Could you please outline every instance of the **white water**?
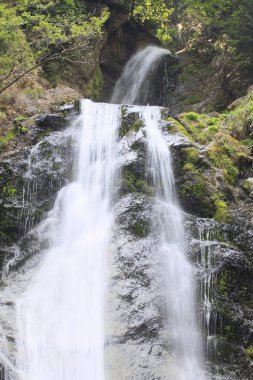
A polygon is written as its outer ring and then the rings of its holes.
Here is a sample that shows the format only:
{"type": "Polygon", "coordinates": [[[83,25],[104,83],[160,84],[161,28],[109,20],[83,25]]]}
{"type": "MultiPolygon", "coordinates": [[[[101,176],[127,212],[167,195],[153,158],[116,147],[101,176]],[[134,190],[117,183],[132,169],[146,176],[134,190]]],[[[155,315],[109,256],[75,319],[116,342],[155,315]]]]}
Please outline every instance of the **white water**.
{"type": "MultiPolygon", "coordinates": [[[[115,105],[97,104],[85,100],[82,105],[82,112],[76,123],[83,129],[80,138],[80,147],[77,159],[76,180],[59,192],[55,205],[49,216],[52,232],[50,238],[52,242],[50,250],[46,253],[32,282],[18,303],[18,319],[19,339],[17,368],[24,380],[104,380],[104,312],[106,281],[106,259],[109,249],[113,219],[112,210],[112,201],[114,178],[117,170],[116,137],[119,121],[120,107],[115,105]]],[[[145,123],[149,163],[148,170],[156,190],[155,204],[156,218],[160,233],[158,247],[163,268],[164,273],[167,297],[167,319],[173,367],[169,367],[166,379],[173,380],[202,380],[201,347],[195,322],[194,285],[192,267],[185,256],[183,219],[176,197],[171,158],[167,141],[159,129],[160,109],[156,107],[139,108],[145,123]]],[[[129,84],[125,90],[124,100],[118,97],[116,87],[113,100],[117,102],[135,103],[139,96],[146,96],[149,87],[145,82],[149,74],[157,65],[162,56],[170,53],[166,50],[154,47],[149,47],[132,58],[122,77],[129,84]]]]}
{"type": "MultiPolygon", "coordinates": [[[[176,369],[171,369],[170,380],[199,380],[204,379],[202,366],[201,345],[199,334],[196,327],[195,304],[195,286],[192,266],[187,259],[184,244],[184,231],[182,213],[177,201],[171,158],[168,143],[159,128],[159,122],[161,118],[161,110],[157,107],[142,107],[141,112],[146,126],[148,157],[149,162],[148,169],[148,176],[151,176],[156,190],[155,202],[156,206],[156,217],[160,232],[159,245],[160,256],[165,270],[165,279],[167,291],[167,302],[168,324],[171,342],[176,360],[176,369]]],[[[159,63],[161,58],[170,52],[164,49],[149,46],[133,56],[127,64],[121,77],[116,85],[112,99],[115,103],[138,104],[141,98],[141,104],[145,104],[150,89],[148,77],[159,63]]]]}
{"type": "Polygon", "coordinates": [[[179,207],[175,191],[175,186],[170,153],[168,144],[159,127],[159,122],[161,118],[160,109],[156,107],[145,107],[142,112],[143,118],[145,122],[147,137],[148,156],[149,162],[148,169],[156,189],[155,206],[157,222],[160,233],[158,247],[165,276],[167,300],[168,328],[173,351],[175,356],[176,368],[173,368],[172,380],[199,380],[204,379],[202,367],[201,346],[198,332],[196,327],[194,283],[193,276],[193,269],[186,257],[184,243],[184,233],[182,213],[179,207]]]}
{"type": "Polygon", "coordinates": [[[129,104],[140,104],[147,105],[151,89],[154,85],[150,79],[151,75],[158,66],[162,57],[170,54],[170,50],[163,49],[156,46],[149,46],[144,49],[136,53],[127,63],[121,76],[117,82],[115,87],[111,101],[112,103],[129,104]]]}
{"type": "Polygon", "coordinates": [[[18,311],[17,315],[19,332],[18,361],[17,366],[22,371],[24,380],[104,380],[104,312],[106,281],[106,258],[109,248],[113,217],[111,208],[114,178],[117,167],[115,153],[117,132],[119,120],[119,107],[114,105],[96,104],[87,100],[82,102],[82,113],[76,122],[81,130],[75,182],[63,188],[59,193],[54,207],[49,217],[52,222],[52,247],[45,255],[35,276],[17,306],[18,311]]]}

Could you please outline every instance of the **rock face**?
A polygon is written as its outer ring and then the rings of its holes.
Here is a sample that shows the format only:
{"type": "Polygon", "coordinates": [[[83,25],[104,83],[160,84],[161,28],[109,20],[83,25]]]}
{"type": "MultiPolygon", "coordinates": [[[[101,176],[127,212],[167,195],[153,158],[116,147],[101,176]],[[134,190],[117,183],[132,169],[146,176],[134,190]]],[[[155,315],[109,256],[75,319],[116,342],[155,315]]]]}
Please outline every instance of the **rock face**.
{"type": "Polygon", "coordinates": [[[12,149],[2,155],[0,163],[0,185],[1,191],[0,208],[1,212],[0,227],[1,250],[0,255],[1,259],[1,267],[12,258],[17,255],[16,249],[13,250],[13,243],[18,242],[21,237],[41,221],[46,212],[51,210],[56,194],[61,188],[71,177],[73,154],[73,131],[69,128],[65,128],[70,122],[73,116],[62,113],[56,114],[49,114],[40,116],[35,124],[23,135],[18,135],[12,142],[12,149]]]}
{"type": "MultiPolygon", "coordinates": [[[[231,185],[226,174],[219,166],[215,166],[206,145],[201,145],[195,138],[195,130],[184,121],[172,119],[167,110],[162,109],[164,131],[171,134],[172,143],[171,148],[174,161],[174,170],[179,197],[184,210],[187,236],[188,256],[194,265],[197,287],[199,325],[203,332],[203,345],[211,379],[215,379],[217,371],[224,379],[249,380],[252,375],[252,362],[248,353],[253,343],[253,307],[252,303],[253,275],[253,220],[249,217],[253,208],[250,196],[242,186],[243,177],[251,178],[250,170],[243,169],[231,185]]],[[[154,189],[149,183],[145,175],[147,154],[145,146],[145,133],[140,115],[133,108],[122,107],[122,124],[119,132],[121,168],[115,207],[114,239],[111,246],[110,259],[110,283],[108,295],[106,330],[106,373],[111,380],[132,378],[136,380],[167,379],[170,372],[176,377],[177,369],[172,357],[166,320],[165,304],[166,292],[161,277],[157,275],[161,269],[156,253],[157,238],[156,229],[150,227],[152,223],[154,189]]],[[[64,127],[73,116],[53,114],[39,117],[37,124],[13,146],[13,151],[5,154],[0,162],[1,182],[1,255],[3,271],[0,318],[3,329],[0,333],[2,341],[7,340],[6,346],[11,346],[15,337],[13,317],[13,303],[26,284],[40,255],[34,255],[47,247],[37,245],[37,236],[44,225],[39,223],[52,206],[58,190],[71,179],[75,144],[79,131],[64,127]]],[[[235,165],[240,169],[240,162],[235,161],[235,165]]],[[[220,145],[220,135],[216,139],[220,145]]],[[[228,141],[223,137],[223,145],[228,141]]]]}

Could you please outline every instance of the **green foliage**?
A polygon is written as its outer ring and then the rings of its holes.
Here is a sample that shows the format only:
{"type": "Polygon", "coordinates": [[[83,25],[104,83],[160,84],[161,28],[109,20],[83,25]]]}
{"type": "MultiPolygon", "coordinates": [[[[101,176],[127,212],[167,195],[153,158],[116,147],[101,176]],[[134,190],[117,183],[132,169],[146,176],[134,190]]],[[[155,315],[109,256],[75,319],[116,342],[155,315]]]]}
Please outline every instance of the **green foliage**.
{"type": "Polygon", "coordinates": [[[253,139],[243,139],[245,140],[241,140],[240,143],[246,146],[250,146],[249,147],[253,146],[253,139]]]}
{"type": "Polygon", "coordinates": [[[227,271],[224,271],[219,275],[218,280],[218,288],[221,294],[225,296],[227,296],[227,288],[228,284],[229,276],[227,271]]]}
{"type": "Polygon", "coordinates": [[[183,171],[187,173],[187,177],[182,186],[181,187],[180,194],[184,197],[190,195],[194,196],[197,199],[202,199],[204,195],[205,191],[205,183],[201,172],[193,163],[189,162],[187,162],[183,167],[183,171]]]}
{"type": "Polygon", "coordinates": [[[122,174],[123,180],[123,184],[122,189],[123,187],[123,192],[137,192],[144,193],[148,195],[154,195],[155,191],[155,188],[147,183],[147,181],[143,179],[137,178],[134,173],[128,169],[125,169],[122,174]]]}
{"type": "Polygon", "coordinates": [[[245,179],[242,184],[243,189],[249,194],[250,194],[252,190],[252,186],[250,181],[249,179],[245,179]]]}
{"type": "Polygon", "coordinates": [[[93,76],[89,83],[86,87],[86,96],[92,99],[93,100],[99,100],[101,94],[103,83],[103,76],[100,67],[99,67],[94,71],[93,76]]]}
{"type": "Polygon", "coordinates": [[[253,15],[253,5],[251,0],[241,0],[238,2],[231,0],[219,0],[221,1],[209,0],[205,1],[199,0],[184,0],[185,8],[185,13],[187,14],[188,18],[196,26],[195,34],[202,28],[205,28],[206,32],[224,33],[225,32],[229,33],[232,37],[237,38],[239,33],[243,35],[246,39],[253,31],[252,19],[253,15]]]}
{"type": "Polygon", "coordinates": [[[224,199],[222,194],[220,193],[215,193],[212,197],[212,199],[214,203],[216,211],[215,212],[214,219],[219,222],[231,223],[231,217],[228,206],[224,199]]]}
{"type": "Polygon", "coordinates": [[[180,123],[176,120],[171,117],[167,117],[166,119],[168,122],[168,132],[171,133],[178,133],[182,134],[188,138],[188,139],[192,140],[192,138],[188,132],[181,123],[180,123]]]}
{"type": "Polygon", "coordinates": [[[24,134],[28,132],[28,128],[22,124],[27,120],[27,117],[21,115],[21,116],[15,118],[13,122],[14,126],[14,130],[15,134],[19,135],[20,134],[24,134]]]}
{"type": "Polygon", "coordinates": [[[223,123],[226,129],[234,136],[239,139],[247,135],[249,126],[253,123],[253,94],[248,95],[242,103],[232,111],[224,115],[223,119],[223,123]]]}
{"type": "Polygon", "coordinates": [[[30,68],[34,65],[34,55],[25,35],[23,27],[23,21],[22,16],[18,15],[17,8],[11,7],[7,4],[0,4],[0,90],[8,81],[16,76],[21,72],[30,68]]]}
{"type": "Polygon", "coordinates": [[[147,236],[149,232],[150,228],[149,224],[146,220],[142,220],[138,222],[136,222],[133,226],[133,231],[136,236],[140,238],[147,236]]]}
{"type": "Polygon", "coordinates": [[[241,145],[239,141],[235,139],[231,136],[225,133],[220,132],[215,135],[215,140],[213,144],[209,147],[208,151],[208,155],[211,160],[216,167],[223,169],[224,176],[227,183],[233,185],[235,182],[239,174],[239,168],[241,159],[247,158],[247,151],[245,147],[241,145]]]}
{"type": "Polygon", "coordinates": [[[12,197],[16,196],[17,191],[16,188],[12,187],[10,184],[6,184],[8,185],[4,186],[2,192],[4,196],[8,196],[12,197]]]}
{"type": "Polygon", "coordinates": [[[137,118],[135,117],[131,120],[127,120],[126,118],[127,112],[124,107],[122,107],[121,112],[122,115],[121,120],[121,124],[119,132],[119,136],[121,137],[125,136],[128,132],[133,131],[138,132],[143,126],[144,125],[142,120],[138,117],[137,118]]]}
{"type": "Polygon", "coordinates": [[[196,163],[199,161],[199,154],[200,154],[198,150],[192,147],[188,148],[186,148],[182,151],[185,153],[186,158],[186,162],[189,163],[195,164],[196,163]]]}
{"type": "Polygon", "coordinates": [[[194,121],[198,120],[199,114],[194,112],[190,112],[185,114],[185,118],[190,120],[194,121]]]}
{"type": "Polygon", "coordinates": [[[253,346],[249,346],[245,351],[246,356],[247,356],[251,359],[253,360],[253,346]]]}
{"type": "Polygon", "coordinates": [[[192,137],[198,142],[202,144],[205,144],[213,140],[215,133],[219,130],[220,126],[220,118],[214,118],[204,114],[199,114],[195,112],[190,112],[188,113],[184,113],[178,116],[182,122],[187,130],[191,133],[192,137]]]}
{"type": "Polygon", "coordinates": [[[163,0],[140,0],[135,2],[135,6],[133,10],[133,16],[139,21],[143,24],[148,25],[155,30],[156,35],[162,42],[166,44],[171,42],[171,38],[169,24],[169,19],[172,13],[173,13],[173,9],[169,1],[163,0]]]}
{"type": "Polygon", "coordinates": [[[154,187],[149,185],[145,180],[138,179],[135,184],[137,189],[138,189],[138,191],[142,192],[148,195],[154,195],[155,191],[155,189],[154,187]]]}
{"type": "MultiPolygon", "coordinates": [[[[57,59],[71,61],[73,60],[74,52],[78,52],[81,50],[87,50],[92,40],[98,40],[102,34],[102,27],[109,15],[107,8],[103,8],[99,15],[91,15],[87,14],[83,1],[79,0],[43,0],[19,0],[0,5],[0,94],[7,87],[31,70],[38,66],[43,64],[48,61],[57,59]]],[[[85,61],[84,55],[81,60],[79,56],[79,64],[85,61]]]]}
{"type": "Polygon", "coordinates": [[[11,130],[7,132],[2,136],[0,138],[0,150],[4,148],[8,143],[9,141],[13,140],[16,136],[16,135],[14,131],[15,130],[11,130]]]}

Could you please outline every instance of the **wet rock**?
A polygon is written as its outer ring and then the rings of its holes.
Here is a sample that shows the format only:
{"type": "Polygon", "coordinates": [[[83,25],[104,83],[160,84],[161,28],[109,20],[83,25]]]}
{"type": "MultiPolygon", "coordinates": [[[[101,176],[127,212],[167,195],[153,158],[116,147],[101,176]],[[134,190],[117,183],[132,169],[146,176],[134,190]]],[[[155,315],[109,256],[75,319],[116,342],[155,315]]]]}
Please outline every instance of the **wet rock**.
{"type": "MultiPolygon", "coordinates": [[[[6,153],[0,163],[0,210],[1,214],[0,223],[0,228],[1,232],[0,237],[2,243],[0,254],[2,264],[12,258],[12,253],[8,247],[15,243],[26,233],[42,220],[48,210],[52,207],[57,193],[68,181],[71,175],[73,161],[69,158],[71,157],[73,137],[68,130],[55,131],[50,133],[51,124],[47,124],[46,137],[41,137],[40,129],[35,126],[31,129],[26,137],[26,143],[21,139],[20,144],[17,143],[16,150],[6,153]]],[[[45,120],[51,121],[50,117],[45,120]]],[[[57,127],[53,124],[52,129],[57,127]]]]}
{"type": "Polygon", "coordinates": [[[41,115],[36,119],[36,123],[38,127],[42,129],[46,129],[48,128],[52,130],[56,131],[65,127],[68,125],[68,121],[64,115],[59,113],[57,114],[47,114],[41,115]]]}
{"type": "Polygon", "coordinates": [[[244,352],[245,348],[252,344],[253,334],[253,326],[252,322],[253,316],[252,292],[253,286],[253,269],[252,256],[248,253],[252,251],[253,235],[244,241],[244,236],[248,233],[247,226],[240,223],[240,218],[238,224],[220,224],[213,220],[201,219],[188,215],[187,220],[190,245],[189,253],[195,262],[199,280],[199,297],[202,301],[200,307],[201,318],[206,335],[207,356],[214,371],[219,368],[220,373],[232,378],[245,379],[251,378],[251,369],[247,358],[244,352]],[[194,236],[193,240],[190,236],[194,236]]]}

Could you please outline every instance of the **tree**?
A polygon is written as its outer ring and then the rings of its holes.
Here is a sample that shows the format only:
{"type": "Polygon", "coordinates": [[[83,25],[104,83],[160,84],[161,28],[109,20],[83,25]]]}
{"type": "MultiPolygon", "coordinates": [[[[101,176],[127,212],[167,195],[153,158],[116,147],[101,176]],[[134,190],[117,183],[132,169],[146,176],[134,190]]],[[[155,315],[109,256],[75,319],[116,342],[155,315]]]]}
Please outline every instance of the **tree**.
{"type": "MultiPolygon", "coordinates": [[[[0,94],[16,82],[33,70],[49,61],[57,59],[69,61],[75,60],[75,52],[87,50],[91,46],[91,42],[101,37],[102,33],[102,27],[109,15],[107,8],[103,8],[99,15],[91,15],[87,13],[83,2],[78,0],[43,0],[19,0],[11,4],[0,4],[0,94]]],[[[84,56],[79,56],[80,64],[84,63],[84,56]]]]}
{"type": "Polygon", "coordinates": [[[173,8],[172,7],[171,2],[164,0],[140,0],[135,2],[135,5],[133,9],[133,16],[139,21],[144,24],[148,25],[155,30],[156,36],[165,44],[171,41],[170,30],[169,25],[170,17],[173,12],[173,8]]]}

